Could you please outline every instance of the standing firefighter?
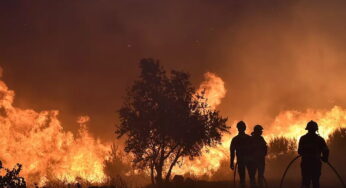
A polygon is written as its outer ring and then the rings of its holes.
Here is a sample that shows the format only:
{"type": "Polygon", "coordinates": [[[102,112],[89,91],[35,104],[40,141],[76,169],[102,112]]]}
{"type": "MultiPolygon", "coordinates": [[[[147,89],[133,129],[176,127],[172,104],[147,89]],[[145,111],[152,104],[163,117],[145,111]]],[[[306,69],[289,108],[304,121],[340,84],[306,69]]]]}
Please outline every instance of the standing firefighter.
{"type": "Polygon", "coordinates": [[[251,176],[255,177],[256,173],[258,173],[258,185],[263,188],[265,181],[264,177],[265,165],[265,157],[267,154],[267,144],[263,137],[262,138],[263,128],[261,125],[255,125],[254,130],[251,135],[251,148],[252,148],[251,152],[252,154],[251,169],[250,171],[252,175],[251,176]]]}
{"type": "Polygon", "coordinates": [[[299,145],[298,152],[302,157],[301,163],[302,183],[302,188],[308,188],[312,181],[313,188],[318,188],[320,187],[319,183],[319,179],[321,174],[321,167],[322,165],[321,160],[324,162],[328,162],[329,151],[325,141],[322,137],[316,134],[318,127],[317,123],[311,120],[311,121],[307,123],[306,130],[308,130],[308,133],[301,137],[299,141],[299,145]]]}
{"type": "MultiPolygon", "coordinates": [[[[249,173],[249,156],[250,158],[249,152],[250,136],[245,133],[246,128],[246,124],[242,121],[237,122],[238,135],[233,138],[231,142],[230,150],[231,156],[230,167],[233,171],[234,169],[234,165],[235,153],[237,157],[238,171],[240,182],[241,187],[245,187],[245,171],[246,167],[249,173]]],[[[252,181],[252,178],[250,178],[250,181],[252,181]]]]}

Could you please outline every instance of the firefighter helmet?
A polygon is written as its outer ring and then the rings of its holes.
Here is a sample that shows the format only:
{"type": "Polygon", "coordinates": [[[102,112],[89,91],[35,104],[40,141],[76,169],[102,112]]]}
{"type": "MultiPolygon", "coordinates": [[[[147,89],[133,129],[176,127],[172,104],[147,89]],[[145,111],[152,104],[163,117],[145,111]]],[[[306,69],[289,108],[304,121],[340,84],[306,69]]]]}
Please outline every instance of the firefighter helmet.
{"type": "Polygon", "coordinates": [[[317,131],[318,129],[318,124],[314,121],[312,120],[308,122],[307,125],[305,129],[308,130],[317,131]]]}
{"type": "Polygon", "coordinates": [[[260,125],[255,125],[254,128],[254,132],[258,132],[263,130],[263,127],[260,125]]]}

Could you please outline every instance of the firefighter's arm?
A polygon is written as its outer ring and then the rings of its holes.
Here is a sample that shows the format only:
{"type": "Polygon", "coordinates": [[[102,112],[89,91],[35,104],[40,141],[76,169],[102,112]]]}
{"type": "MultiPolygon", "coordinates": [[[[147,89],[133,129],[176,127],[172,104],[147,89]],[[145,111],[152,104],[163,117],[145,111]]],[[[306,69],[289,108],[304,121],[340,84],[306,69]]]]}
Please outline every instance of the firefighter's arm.
{"type": "Polygon", "coordinates": [[[230,159],[230,167],[233,171],[234,168],[234,164],[235,152],[235,143],[234,139],[232,139],[230,147],[230,156],[231,154],[230,159]]]}
{"type": "Polygon", "coordinates": [[[303,155],[303,143],[302,138],[300,138],[298,146],[298,153],[299,155],[303,155]]]}
{"type": "Polygon", "coordinates": [[[328,162],[329,156],[329,150],[327,145],[324,139],[320,139],[323,141],[321,141],[322,145],[322,155],[321,160],[324,162],[328,162]]]}
{"type": "Polygon", "coordinates": [[[264,149],[264,153],[266,157],[268,151],[268,147],[266,142],[263,137],[264,149]]]}

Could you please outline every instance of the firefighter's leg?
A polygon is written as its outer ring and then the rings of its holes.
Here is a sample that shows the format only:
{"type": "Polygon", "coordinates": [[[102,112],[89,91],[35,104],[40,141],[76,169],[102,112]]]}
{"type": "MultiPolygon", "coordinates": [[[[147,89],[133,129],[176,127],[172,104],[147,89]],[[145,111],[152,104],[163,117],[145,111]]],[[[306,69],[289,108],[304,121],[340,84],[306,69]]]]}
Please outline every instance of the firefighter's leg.
{"type": "Polygon", "coordinates": [[[314,163],[312,174],[311,180],[312,179],[313,188],[319,188],[320,186],[319,180],[321,175],[321,167],[322,165],[320,161],[318,161],[318,163],[317,161],[315,165],[314,163]]]}
{"type": "Polygon", "coordinates": [[[256,185],[255,175],[257,171],[257,168],[255,163],[251,162],[249,162],[247,166],[249,176],[250,182],[251,187],[255,187],[256,185]]]}
{"type": "Polygon", "coordinates": [[[240,181],[240,185],[243,186],[245,185],[245,164],[242,162],[238,162],[238,172],[240,181]]]}
{"type": "Polygon", "coordinates": [[[309,165],[303,162],[301,163],[301,167],[302,183],[302,187],[305,188],[309,188],[311,181],[311,175],[310,171],[312,170],[309,169],[309,165]]]}
{"type": "Polygon", "coordinates": [[[258,183],[260,187],[263,187],[264,185],[264,180],[265,182],[264,177],[265,165],[265,161],[263,160],[264,161],[260,161],[258,164],[258,183]]]}

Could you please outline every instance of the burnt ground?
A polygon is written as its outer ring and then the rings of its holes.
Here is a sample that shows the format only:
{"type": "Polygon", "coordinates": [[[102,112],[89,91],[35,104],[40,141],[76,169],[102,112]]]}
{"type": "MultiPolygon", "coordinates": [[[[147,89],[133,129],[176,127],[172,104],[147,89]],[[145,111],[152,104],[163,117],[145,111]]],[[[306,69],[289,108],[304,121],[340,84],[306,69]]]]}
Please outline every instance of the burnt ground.
{"type": "MultiPolygon", "coordinates": [[[[234,186],[234,185],[233,181],[221,181],[217,182],[199,181],[194,181],[196,182],[176,183],[166,184],[162,186],[155,186],[151,185],[146,187],[147,188],[236,188],[240,186],[234,186]]],[[[338,182],[329,183],[321,181],[321,188],[342,188],[342,185],[338,182]]],[[[298,181],[287,181],[283,183],[283,188],[299,188],[300,186],[300,182],[298,181]]],[[[280,182],[278,181],[268,181],[268,188],[279,188],[280,186],[280,182]]],[[[250,188],[250,185],[246,187],[250,188]]]]}

